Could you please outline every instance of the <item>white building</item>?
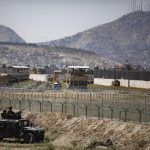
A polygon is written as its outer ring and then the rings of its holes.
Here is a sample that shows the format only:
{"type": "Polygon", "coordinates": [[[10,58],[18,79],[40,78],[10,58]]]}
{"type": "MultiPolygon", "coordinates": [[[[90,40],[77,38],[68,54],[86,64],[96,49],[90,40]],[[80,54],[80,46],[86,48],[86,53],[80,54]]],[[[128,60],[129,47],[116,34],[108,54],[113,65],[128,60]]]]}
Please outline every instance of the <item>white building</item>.
{"type": "Polygon", "coordinates": [[[39,81],[44,82],[48,82],[49,80],[49,75],[47,74],[30,74],[29,77],[30,80],[39,81]]]}

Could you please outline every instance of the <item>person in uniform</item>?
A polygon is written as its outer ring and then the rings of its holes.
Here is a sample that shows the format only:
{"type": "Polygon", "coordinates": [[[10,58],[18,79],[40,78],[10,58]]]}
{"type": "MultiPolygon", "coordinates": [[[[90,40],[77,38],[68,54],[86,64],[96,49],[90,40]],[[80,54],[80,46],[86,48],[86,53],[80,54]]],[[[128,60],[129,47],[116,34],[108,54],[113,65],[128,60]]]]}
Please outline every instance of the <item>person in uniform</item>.
{"type": "Polygon", "coordinates": [[[7,112],[8,115],[14,115],[15,114],[12,110],[12,106],[11,106],[7,109],[9,109],[7,112]]]}

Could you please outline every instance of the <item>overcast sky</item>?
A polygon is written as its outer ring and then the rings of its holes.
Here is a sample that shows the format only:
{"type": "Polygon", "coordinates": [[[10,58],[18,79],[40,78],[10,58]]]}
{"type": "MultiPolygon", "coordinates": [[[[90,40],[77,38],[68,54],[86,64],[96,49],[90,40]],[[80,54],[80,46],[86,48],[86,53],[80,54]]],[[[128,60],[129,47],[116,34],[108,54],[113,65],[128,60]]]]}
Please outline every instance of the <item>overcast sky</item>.
{"type": "MultiPolygon", "coordinates": [[[[85,30],[96,26],[102,24],[112,21],[125,14],[129,13],[131,10],[131,0],[0,0],[0,24],[11,28],[17,33],[25,40],[28,42],[41,42],[48,41],[61,38],[63,37],[72,35],[85,30]]],[[[150,0],[142,0],[146,5],[150,0]]],[[[141,0],[136,0],[139,1],[141,0]]]]}

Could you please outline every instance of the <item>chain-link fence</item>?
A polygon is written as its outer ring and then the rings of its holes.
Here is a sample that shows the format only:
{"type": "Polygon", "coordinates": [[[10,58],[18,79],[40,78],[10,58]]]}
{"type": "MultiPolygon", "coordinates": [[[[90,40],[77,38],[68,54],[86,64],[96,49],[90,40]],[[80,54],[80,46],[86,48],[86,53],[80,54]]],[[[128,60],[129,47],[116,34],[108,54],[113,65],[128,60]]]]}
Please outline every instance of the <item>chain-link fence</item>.
{"type": "Polygon", "coordinates": [[[73,114],[71,115],[76,116],[97,117],[98,119],[102,119],[106,118],[114,120],[132,121],[141,123],[142,122],[148,123],[150,120],[150,95],[126,94],[114,94],[90,93],[78,93],[74,94],[68,93],[66,92],[65,94],[61,95],[61,93],[54,93],[51,95],[47,93],[37,93],[32,94],[16,93],[3,93],[3,95],[1,95],[0,101],[0,105],[4,108],[8,107],[9,106],[13,106],[15,110],[16,109],[20,110],[24,108],[28,109],[29,111],[36,112],[59,112],[67,114],[73,114]]]}

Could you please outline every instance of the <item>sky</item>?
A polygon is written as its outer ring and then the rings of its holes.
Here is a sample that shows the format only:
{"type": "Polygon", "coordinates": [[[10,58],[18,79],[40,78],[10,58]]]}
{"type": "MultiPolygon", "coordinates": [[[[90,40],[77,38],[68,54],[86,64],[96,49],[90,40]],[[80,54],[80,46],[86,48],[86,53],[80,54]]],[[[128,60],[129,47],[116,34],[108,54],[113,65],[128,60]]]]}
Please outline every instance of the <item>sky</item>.
{"type": "MultiPolygon", "coordinates": [[[[131,12],[131,6],[133,0],[0,0],[0,25],[4,25],[12,29],[27,42],[33,43],[49,41],[73,35],[77,33],[96,26],[107,23],[116,19],[130,12],[131,12]]],[[[146,5],[150,0],[143,0],[137,0],[140,5],[140,1],[142,1],[146,5]]]]}

